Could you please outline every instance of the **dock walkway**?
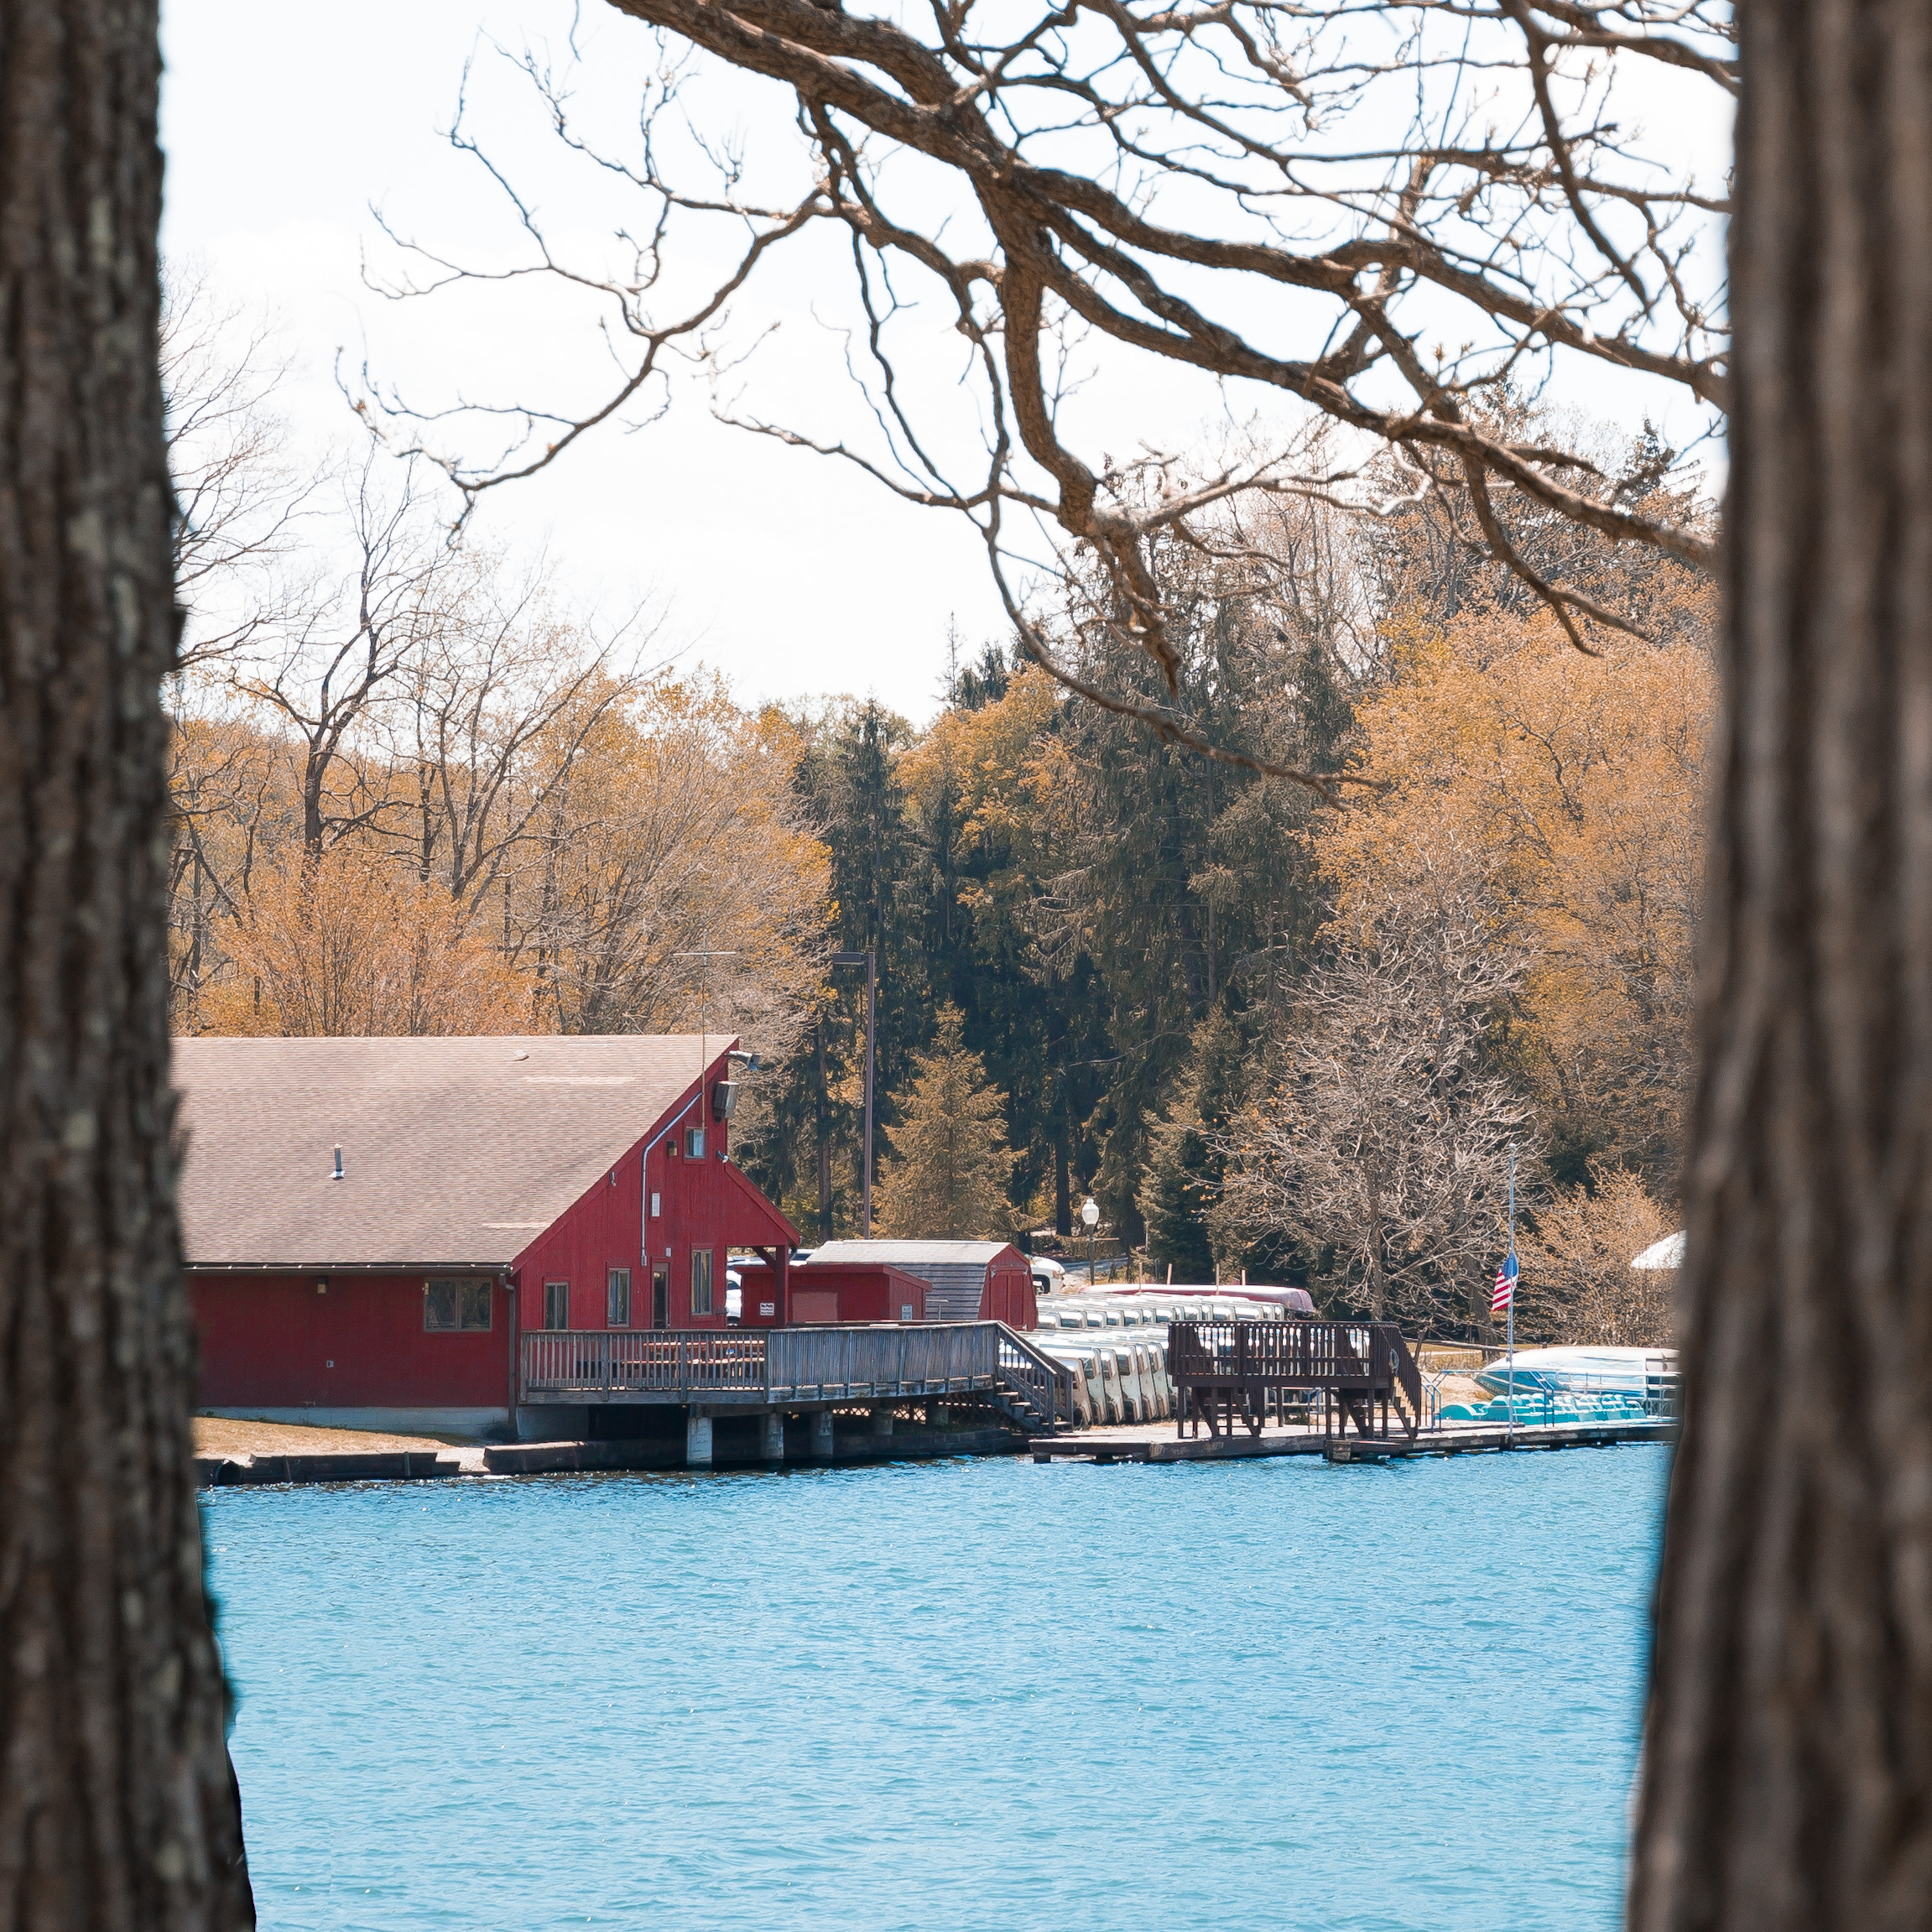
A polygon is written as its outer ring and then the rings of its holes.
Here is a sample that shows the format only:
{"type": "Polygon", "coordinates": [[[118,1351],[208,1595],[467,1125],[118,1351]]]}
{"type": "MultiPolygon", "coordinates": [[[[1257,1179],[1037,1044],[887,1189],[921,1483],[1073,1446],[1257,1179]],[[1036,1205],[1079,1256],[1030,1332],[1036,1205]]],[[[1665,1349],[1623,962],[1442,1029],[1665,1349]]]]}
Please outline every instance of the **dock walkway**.
{"type": "Polygon", "coordinates": [[[1507,1426],[1495,1424],[1445,1424],[1414,1436],[1358,1437],[1296,1428],[1266,1429],[1258,1436],[1182,1439],[1126,1424],[1031,1440],[1028,1450],[1037,1464],[1061,1459],[1168,1463],[1290,1456],[1317,1456],[1338,1463],[1375,1462],[1482,1453],[1613,1446],[1623,1443],[1675,1441],[1677,1424],[1674,1418],[1638,1421],[1507,1426]]]}
{"type": "Polygon", "coordinates": [[[539,1331],[522,1337],[519,1401],[523,1409],[629,1405],[682,1407],[695,1417],[788,1413],[799,1415],[853,1407],[892,1408],[909,1401],[979,1397],[1023,1429],[1052,1429],[1073,1414],[1072,1372],[1026,1336],[995,1320],[947,1324],[809,1326],[724,1331],[539,1331]]]}

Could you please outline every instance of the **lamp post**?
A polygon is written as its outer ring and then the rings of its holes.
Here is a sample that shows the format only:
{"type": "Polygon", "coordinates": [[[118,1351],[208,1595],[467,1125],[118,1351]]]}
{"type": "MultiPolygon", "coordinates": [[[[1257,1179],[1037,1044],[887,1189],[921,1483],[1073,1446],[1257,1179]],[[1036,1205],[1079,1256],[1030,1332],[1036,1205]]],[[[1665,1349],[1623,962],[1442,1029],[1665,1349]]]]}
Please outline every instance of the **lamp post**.
{"type": "Polygon", "coordinates": [[[877,954],[872,949],[833,954],[831,962],[835,966],[864,966],[866,972],[866,1024],[867,1043],[864,1086],[862,1238],[871,1239],[873,1167],[873,1139],[877,954]]]}
{"type": "Polygon", "coordinates": [[[1095,1233],[1100,1216],[1100,1210],[1093,1198],[1090,1195],[1084,1203],[1081,1211],[1081,1217],[1088,1232],[1089,1240],[1089,1261],[1088,1287],[1091,1289],[1095,1280],[1095,1256],[1094,1252],[1095,1233]]]}

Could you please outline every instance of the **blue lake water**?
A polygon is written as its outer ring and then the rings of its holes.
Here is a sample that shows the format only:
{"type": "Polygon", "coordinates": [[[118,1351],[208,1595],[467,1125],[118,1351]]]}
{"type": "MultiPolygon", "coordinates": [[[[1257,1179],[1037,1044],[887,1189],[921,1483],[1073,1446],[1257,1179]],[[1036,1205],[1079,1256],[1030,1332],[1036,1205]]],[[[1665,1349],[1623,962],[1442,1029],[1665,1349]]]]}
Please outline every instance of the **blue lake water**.
{"type": "Polygon", "coordinates": [[[1303,1458],[1212,1466],[1046,1466],[1014,1459],[700,1476],[654,1474],[210,1492],[206,1517],[225,1650],[241,1699],[232,1739],[260,1919],[267,1932],[637,1927],[856,1932],[1133,1932],[1263,1928],[1613,1932],[1638,1729],[1647,1612],[1668,1452],[1626,1449],[1337,1468],[1303,1458]]]}

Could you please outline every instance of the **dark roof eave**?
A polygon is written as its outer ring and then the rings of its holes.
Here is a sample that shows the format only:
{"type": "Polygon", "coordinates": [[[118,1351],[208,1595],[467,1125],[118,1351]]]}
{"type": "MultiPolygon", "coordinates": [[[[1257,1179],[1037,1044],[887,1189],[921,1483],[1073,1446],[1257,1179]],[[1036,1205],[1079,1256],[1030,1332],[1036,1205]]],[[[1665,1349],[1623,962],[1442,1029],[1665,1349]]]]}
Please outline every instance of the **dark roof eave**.
{"type": "Polygon", "coordinates": [[[298,1261],[284,1259],[237,1262],[184,1261],[184,1272],[190,1274],[222,1273],[290,1274],[406,1274],[476,1272],[502,1273],[512,1271],[515,1257],[503,1259],[413,1261],[360,1263],[320,1260],[298,1261]]]}

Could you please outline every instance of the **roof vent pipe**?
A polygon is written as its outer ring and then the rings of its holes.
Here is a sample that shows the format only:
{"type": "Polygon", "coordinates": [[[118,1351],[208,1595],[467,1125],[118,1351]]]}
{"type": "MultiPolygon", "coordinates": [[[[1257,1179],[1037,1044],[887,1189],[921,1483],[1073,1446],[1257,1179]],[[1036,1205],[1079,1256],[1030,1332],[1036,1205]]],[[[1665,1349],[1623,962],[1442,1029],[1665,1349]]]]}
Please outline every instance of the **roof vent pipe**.
{"type": "Polygon", "coordinates": [[[344,1179],[342,1148],[336,1146],[334,1149],[334,1169],[331,1177],[332,1180],[340,1181],[344,1179]]]}

